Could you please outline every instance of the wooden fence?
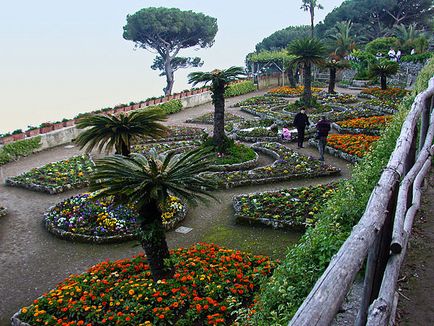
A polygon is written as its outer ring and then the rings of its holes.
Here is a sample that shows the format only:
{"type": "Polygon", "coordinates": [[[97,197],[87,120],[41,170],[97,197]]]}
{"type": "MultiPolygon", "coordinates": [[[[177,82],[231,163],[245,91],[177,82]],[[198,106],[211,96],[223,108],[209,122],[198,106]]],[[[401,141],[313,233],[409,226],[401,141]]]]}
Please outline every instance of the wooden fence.
{"type": "Polygon", "coordinates": [[[371,195],[364,213],[359,222],[326,269],[288,325],[295,326],[330,325],[334,319],[357,275],[366,261],[366,265],[363,294],[355,325],[381,326],[394,324],[396,307],[398,299],[396,288],[400,269],[404,258],[415,215],[419,208],[423,181],[431,166],[431,159],[434,152],[433,140],[434,132],[434,115],[433,110],[434,88],[434,78],[432,78],[427,89],[417,96],[403,125],[393,153],[377,184],[371,195]]]}

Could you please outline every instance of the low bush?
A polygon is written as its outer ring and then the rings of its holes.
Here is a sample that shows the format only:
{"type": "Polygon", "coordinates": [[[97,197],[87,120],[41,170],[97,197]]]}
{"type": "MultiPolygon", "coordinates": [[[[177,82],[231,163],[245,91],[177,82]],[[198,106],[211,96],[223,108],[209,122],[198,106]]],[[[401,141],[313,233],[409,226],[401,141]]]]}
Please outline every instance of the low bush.
{"type": "Polygon", "coordinates": [[[38,136],[30,139],[16,141],[5,145],[0,149],[0,165],[2,165],[22,157],[26,156],[32,153],[37,149],[41,147],[41,138],[42,137],[38,136]]]}
{"type": "Polygon", "coordinates": [[[177,100],[171,100],[167,102],[154,106],[152,106],[148,108],[146,108],[146,110],[150,109],[154,109],[154,108],[163,110],[167,115],[179,112],[182,110],[182,103],[180,100],[176,99],[177,100]]]}
{"type": "Polygon", "coordinates": [[[249,93],[254,91],[257,89],[252,80],[247,80],[236,83],[230,84],[225,91],[224,95],[226,98],[231,97],[237,96],[249,93]]]}
{"type": "Polygon", "coordinates": [[[426,53],[411,55],[405,55],[401,57],[401,61],[404,62],[413,62],[417,63],[420,62],[424,62],[432,57],[434,54],[433,52],[426,52],[426,53]]]}

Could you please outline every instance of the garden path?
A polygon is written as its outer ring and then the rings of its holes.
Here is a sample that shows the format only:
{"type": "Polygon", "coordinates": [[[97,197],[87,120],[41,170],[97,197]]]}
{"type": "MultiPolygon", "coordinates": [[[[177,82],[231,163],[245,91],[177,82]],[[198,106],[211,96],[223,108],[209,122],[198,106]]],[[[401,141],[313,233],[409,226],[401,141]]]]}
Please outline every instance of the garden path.
{"type": "MultiPolygon", "coordinates": [[[[9,325],[10,318],[20,307],[30,304],[32,300],[54,287],[71,273],[81,273],[91,266],[106,259],[114,260],[129,257],[143,251],[133,242],[105,245],[74,243],[58,239],[47,232],[42,223],[43,213],[52,205],[84,190],[76,190],[56,195],[50,195],[4,185],[4,178],[22,173],[32,168],[73,156],[81,152],[76,148],[66,148],[62,146],[41,152],[0,167],[0,202],[8,208],[10,214],[0,219],[0,326],[9,325]]],[[[328,177],[256,186],[244,187],[215,192],[220,202],[214,201],[192,208],[182,225],[193,229],[189,234],[180,234],[173,231],[166,233],[170,248],[188,246],[200,241],[212,242],[233,248],[247,250],[259,254],[267,254],[280,258],[286,253],[286,248],[296,242],[300,235],[292,232],[245,226],[235,226],[232,207],[232,197],[241,193],[271,190],[329,182],[336,178],[328,177]]],[[[183,125],[187,117],[198,116],[214,110],[212,104],[206,104],[171,115],[167,123],[183,125]]],[[[325,162],[341,168],[343,178],[350,177],[350,166],[346,162],[328,155],[325,162]]],[[[259,92],[227,100],[228,111],[237,114],[241,114],[237,108],[229,108],[232,104],[246,98],[264,93],[259,92]]],[[[316,156],[316,150],[312,148],[305,148],[300,150],[304,154],[316,156]]]]}

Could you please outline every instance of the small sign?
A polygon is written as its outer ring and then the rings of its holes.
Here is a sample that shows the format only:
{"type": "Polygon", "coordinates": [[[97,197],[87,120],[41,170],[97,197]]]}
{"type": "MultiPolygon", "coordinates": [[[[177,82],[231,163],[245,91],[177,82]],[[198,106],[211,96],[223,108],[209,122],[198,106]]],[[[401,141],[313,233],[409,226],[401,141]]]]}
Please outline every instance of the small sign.
{"type": "Polygon", "coordinates": [[[181,226],[182,227],[177,227],[179,228],[175,229],[175,232],[179,233],[186,234],[193,230],[192,228],[181,226]]]}

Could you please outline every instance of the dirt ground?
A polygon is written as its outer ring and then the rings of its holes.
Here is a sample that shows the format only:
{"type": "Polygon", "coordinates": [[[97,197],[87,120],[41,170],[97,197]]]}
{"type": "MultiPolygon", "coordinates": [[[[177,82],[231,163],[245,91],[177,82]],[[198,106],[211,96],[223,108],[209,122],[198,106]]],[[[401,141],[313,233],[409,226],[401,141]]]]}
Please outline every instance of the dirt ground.
{"type": "Polygon", "coordinates": [[[398,325],[403,326],[425,326],[434,325],[434,303],[433,299],[434,287],[434,172],[432,169],[428,179],[427,187],[422,198],[422,205],[420,210],[416,217],[414,226],[407,255],[402,272],[401,279],[399,286],[400,293],[398,307],[398,325]]]}
{"type": "MultiPolygon", "coordinates": [[[[0,325],[10,325],[10,317],[22,307],[28,305],[41,294],[51,289],[70,274],[81,273],[91,266],[106,259],[114,260],[129,257],[143,251],[134,241],[119,244],[97,245],[70,242],[59,239],[48,233],[43,224],[43,214],[51,206],[66,198],[85,191],[85,189],[76,190],[56,195],[50,195],[4,185],[4,178],[22,173],[32,168],[73,156],[81,152],[76,148],[67,148],[62,146],[41,152],[0,167],[0,202],[9,209],[9,214],[0,219],[0,325]]],[[[229,247],[282,258],[289,246],[297,242],[301,234],[285,231],[236,225],[233,217],[232,200],[233,196],[244,193],[271,190],[330,182],[336,178],[328,177],[293,181],[289,182],[231,189],[217,192],[220,202],[209,202],[190,209],[187,218],[180,224],[193,229],[189,234],[180,234],[173,231],[167,233],[168,244],[171,248],[189,246],[200,241],[210,242],[229,247]]],[[[212,104],[207,104],[185,110],[170,116],[167,123],[171,125],[187,125],[184,120],[214,111],[212,104]]],[[[351,165],[344,161],[327,155],[326,162],[342,169],[341,177],[349,178],[351,165]]],[[[227,112],[248,117],[231,105],[243,99],[264,93],[264,91],[229,99],[226,103],[227,112]]],[[[298,149],[291,143],[292,148],[306,155],[317,156],[317,150],[309,147],[298,149]]],[[[261,157],[262,164],[267,164],[267,157],[261,157]]]]}

